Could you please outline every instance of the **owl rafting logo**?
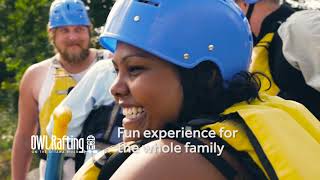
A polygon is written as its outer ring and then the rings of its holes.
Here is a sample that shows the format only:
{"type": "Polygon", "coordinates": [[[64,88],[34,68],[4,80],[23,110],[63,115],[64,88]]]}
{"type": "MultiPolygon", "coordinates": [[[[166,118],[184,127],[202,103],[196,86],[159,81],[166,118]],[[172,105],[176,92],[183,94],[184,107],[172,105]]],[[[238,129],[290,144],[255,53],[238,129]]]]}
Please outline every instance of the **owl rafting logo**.
{"type": "Polygon", "coordinates": [[[61,150],[65,153],[84,153],[88,151],[91,152],[95,152],[95,138],[93,135],[89,135],[85,140],[85,138],[77,138],[66,136],[61,137],[63,138],[58,138],[55,136],[50,137],[45,135],[34,135],[32,136],[31,137],[31,149],[33,153],[47,153],[49,149],[50,150],[61,150]],[[85,142],[86,139],[86,143],[85,142]]]}

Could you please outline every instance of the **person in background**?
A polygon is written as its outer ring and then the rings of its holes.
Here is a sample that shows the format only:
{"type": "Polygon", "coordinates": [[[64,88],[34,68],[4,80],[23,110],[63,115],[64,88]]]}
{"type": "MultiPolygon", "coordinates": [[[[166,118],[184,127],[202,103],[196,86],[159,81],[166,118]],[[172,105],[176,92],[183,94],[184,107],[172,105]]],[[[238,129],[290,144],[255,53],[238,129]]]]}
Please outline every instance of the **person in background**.
{"type": "MultiPolygon", "coordinates": [[[[48,31],[49,39],[56,51],[56,55],[48,59],[31,66],[26,70],[20,83],[18,122],[18,126],[16,131],[13,145],[12,160],[12,178],[15,180],[21,180],[25,179],[29,169],[32,158],[31,145],[31,136],[39,133],[43,136],[47,136],[46,129],[50,115],[56,106],[66,97],[68,93],[77,83],[91,66],[100,59],[111,57],[111,53],[104,50],[90,49],[91,24],[84,4],[81,0],[54,0],[51,5],[49,15],[48,31]]],[[[69,179],[75,174],[73,157],[66,157],[64,164],[64,178],[69,179]]],[[[46,162],[46,158],[45,149],[41,149],[39,154],[41,159],[39,167],[40,171],[40,179],[44,178],[46,162]]]]}
{"type": "Polygon", "coordinates": [[[285,4],[280,5],[279,0],[235,0],[244,13],[248,18],[255,42],[252,58],[252,62],[249,68],[249,72],[257,72],[265,74],[267,78],[259,75],[262,86],[261,91],[265,92],[271,95],[277,95],[286,99],[294,100],[303,104],[320,120],[320,95],[319,80],[320,76],[319,71],[319,56],[318,41],[313,37],[318,37],[319,11],[317,10],[311,12],[307,11],[301,13],[297,13],[293,18],[288,18],[296,14],[294,10],[285,4]],[[299,22],[295,22],[291,19],[301,19],[299,22]],[[305,22],[301,20],[305,18],[305,22]],[[311,41],[306,41],[307,38],[311,41]]]}

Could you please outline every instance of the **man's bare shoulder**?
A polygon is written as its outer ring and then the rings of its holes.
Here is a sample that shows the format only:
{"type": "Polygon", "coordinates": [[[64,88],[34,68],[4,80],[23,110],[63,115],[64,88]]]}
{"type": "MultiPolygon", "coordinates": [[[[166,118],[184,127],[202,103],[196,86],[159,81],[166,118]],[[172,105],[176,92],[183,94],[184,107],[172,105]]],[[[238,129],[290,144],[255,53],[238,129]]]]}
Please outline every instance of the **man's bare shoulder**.
{"type": "Polygon", "coordinates": [[[20,91],[25,91],[29,89],[30,89],[34,97],[37,97],[38,92],[39,93],[41,85],[45,78],[52,60],[48,59],[37,63],[36,63],[27,68],[21,80],[20,85],[20,91]]]}
{"type": "Polygon", "coordinates": [[[28,70],[27,68],[26,73],[37,73],[41,71],[46,71],[50,65],[51,63],[51,59],[46,59],[46,60],[36,63],[28,67],[28,70]]]}

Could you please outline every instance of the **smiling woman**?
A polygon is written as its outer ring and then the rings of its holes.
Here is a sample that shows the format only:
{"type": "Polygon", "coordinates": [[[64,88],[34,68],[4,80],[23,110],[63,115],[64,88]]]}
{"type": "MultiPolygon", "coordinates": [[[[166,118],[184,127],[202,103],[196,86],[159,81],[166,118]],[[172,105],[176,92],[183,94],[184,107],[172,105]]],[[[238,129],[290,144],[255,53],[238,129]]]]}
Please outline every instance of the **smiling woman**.
{"type": "Polygon", "coordinates": [[[124,130],[135,131],[145,135],[149,131],[161,130],[169,132],[184,129],[195,131],[214,131],[216,136],[210,138],[202,136],[182,137],[181,133],[175,137],[149,138],[145,136],[133,137],[124,136],[124,143],[114,147],[106,149],[90,160],[78,171],[74,179],[207,179],[245,179],[312,178],[320,176],[313,164],[315,159],[320,161],[320,125],[314,116],[301,105],[296,103],[258,93],[259,85],[254,75],[246,72],[250,60],[252,48],[252,37],[247,20],[232,0],[203,0],[201,4],[194,0],[177,1],[161,0],[153,1],[127,0],[117,0],[107,20],[105,29],[100,39],[102,46],[114,52],[113,63],[117,76],[111,88],[111,92],[116,102],[122,107],[124,116],[123,122],[124,130]],[[309,157],[302,156],[300,150],[309,157]],[[298,142],[304,142],[303,148],[298,142]],[[289,147],[301,147],[299,150],[289,147]]]}

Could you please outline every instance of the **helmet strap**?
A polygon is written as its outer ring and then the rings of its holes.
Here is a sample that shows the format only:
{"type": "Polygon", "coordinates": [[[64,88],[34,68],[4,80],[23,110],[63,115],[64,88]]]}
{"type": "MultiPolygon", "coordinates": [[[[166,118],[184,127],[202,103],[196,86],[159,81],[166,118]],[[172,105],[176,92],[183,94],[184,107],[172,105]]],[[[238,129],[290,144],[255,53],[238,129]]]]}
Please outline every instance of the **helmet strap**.
{"type": "Polygon", "coordinates": [[[254,8],[255,4],[249,4],[248,11],[247,10],[246,16],[249,22],[250,22],[250,19],[252,15],[254,8]]]}

